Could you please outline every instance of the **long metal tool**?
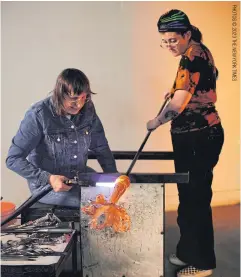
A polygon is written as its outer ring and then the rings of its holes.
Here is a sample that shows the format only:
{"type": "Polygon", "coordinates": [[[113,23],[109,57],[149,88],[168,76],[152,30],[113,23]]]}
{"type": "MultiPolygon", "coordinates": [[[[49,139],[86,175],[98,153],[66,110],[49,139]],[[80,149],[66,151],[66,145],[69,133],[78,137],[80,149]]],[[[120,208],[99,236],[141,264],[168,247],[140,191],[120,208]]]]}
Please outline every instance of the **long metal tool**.
{"type": "MultiPolygon", "coordinates": [[[[10,221],[15,218],[22,213],[23,210],[33,205],[34,204],[43,197],[51,191],[53,190],[52,186],[48,184],[47,186],[43,187],[43,189],[36,193],[32,195],[20,206],[15,210],[13,214],[12,214],[7,218],[1,222],[1,227],[6,224],[10,221]]],[[[67,185],[71,185],[67,179],[66,183],[67,185]]]]}
{"type": "MultiPolygon", "coordinates": [[[[129,175],[141,153],[141,152],[145,145],[149,137],[153,130],[149,130],[147,134],[139,149],[136,154],[129,167],[126,174],[128,177],[129,175]]],[[[170,98],[171,97],[166,98],[163,104],[160,109],[159,114],[158,112],[157,117],[160,113],[161,114],[165,107],[168,102],[169,102],[170,98]]]]}
{"type": "Polygon", "coordinates": [[[9,222],[13,219],[20,215],[23,210],[31,206],[44,196],[49,193],[52,189],[53,188],[49,185],[47,185],[44,189],[40,191],[35,194],[31,195],[24,203],[15,210],[13,214],[12,214],[4,220],[1,223],[1,227],[9,222]]]}
{"type": "Polygon", "coordinates": [[[0,259],[3,261],[36,261],[36,257],[26,256],[11,256],[1,255],[1,258],[0,259]]]}
{"type": "Polygon", "coordinates": [[[22,233],[53,233],[57,234],[66,233],[70,233],[74,230],[70,228],[39,228],[37,229],[10,229],[2,230],[2,233],[5,234],[22,233]]]}

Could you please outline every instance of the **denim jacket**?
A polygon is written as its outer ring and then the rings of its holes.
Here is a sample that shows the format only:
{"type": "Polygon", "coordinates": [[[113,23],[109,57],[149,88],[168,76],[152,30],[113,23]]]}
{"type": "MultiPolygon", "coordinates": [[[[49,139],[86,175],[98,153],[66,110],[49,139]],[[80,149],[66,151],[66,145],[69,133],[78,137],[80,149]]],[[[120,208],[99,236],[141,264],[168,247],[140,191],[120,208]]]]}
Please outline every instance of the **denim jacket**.
{"type": "Polygon", "coordinates": [[[31,190],[47,185],[50,174],[66,176],[68,178],[74,178],[77,172],[85,172],[89,149],[96,154],[98,161],[105,173],[117,172],[115,161],[109,147],[102,124],[96,113],[93,101],[87,102],[78,115],[71,120],[64,116],[57,115],[52,103],[52,98],[51,96],[33,105],[26,113],[24,118],[21,122],[19,129],[13,140],[7,156],[6,163],[7,167],[27,179],[31,190]]]}

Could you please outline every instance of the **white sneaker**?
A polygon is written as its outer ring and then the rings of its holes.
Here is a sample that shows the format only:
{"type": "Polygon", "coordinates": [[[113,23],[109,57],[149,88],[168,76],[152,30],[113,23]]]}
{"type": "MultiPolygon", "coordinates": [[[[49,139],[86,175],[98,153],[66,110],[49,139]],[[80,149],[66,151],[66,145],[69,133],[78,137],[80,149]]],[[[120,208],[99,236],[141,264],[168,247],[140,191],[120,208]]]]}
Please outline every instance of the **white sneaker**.
{"type": "Polygon", "coordinates": [[[175,265],[179,266],[183,266],[187,265],[187,264],[179,259],[175,254],[171,254],[169,257],[169,262],[175,265]]]}
{"type": "Polygon", "coordinates": [[[177,276],[178,277],[204,277],[212,275],[212,270],[204,270],[198,269],[192,266],[188,266],[188,267],[181,269],[183,270],[178,271],[177,276]]]}

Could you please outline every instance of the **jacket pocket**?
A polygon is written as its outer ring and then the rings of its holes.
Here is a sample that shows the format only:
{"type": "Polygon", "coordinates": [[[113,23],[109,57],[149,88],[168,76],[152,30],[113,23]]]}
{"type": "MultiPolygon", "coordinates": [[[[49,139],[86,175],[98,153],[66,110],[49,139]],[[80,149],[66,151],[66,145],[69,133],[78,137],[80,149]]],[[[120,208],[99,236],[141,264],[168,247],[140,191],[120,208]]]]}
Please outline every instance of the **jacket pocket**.
{"type": "Polygon", "coordinates": [[[81,129],[77,131],[78,133],[80,144],[80,148],[84,149],[86,153],[87,150],[88,152],[89,146],[90,148],[91,138],[91,130],[90,126],[88,126],[86,127],[81,129]]]}
{"type": "Polygon", "coordinates": [[[62,134],[49,134],[45,137],[47,137],[47,148],[49,153],[51,153],[51,155],[54,161],[54,169],[56,170],[58,168],[63,166],[65,161],[66,153],[66,139],[64,135],[62,134]]]}

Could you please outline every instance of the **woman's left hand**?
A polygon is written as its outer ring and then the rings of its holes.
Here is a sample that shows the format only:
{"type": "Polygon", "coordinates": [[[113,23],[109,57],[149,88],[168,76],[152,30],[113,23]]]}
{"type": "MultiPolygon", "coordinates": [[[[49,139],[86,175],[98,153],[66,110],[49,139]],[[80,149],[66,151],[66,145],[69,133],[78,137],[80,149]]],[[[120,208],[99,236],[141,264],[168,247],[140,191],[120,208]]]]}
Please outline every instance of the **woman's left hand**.
{"type": "Polygon", "coordinates": [[[147,124],[147,130],[150,131],[155,130],[160,124],[160,123],[157,118],[155,118],[153,119],[148,121],[147,124]]]}

